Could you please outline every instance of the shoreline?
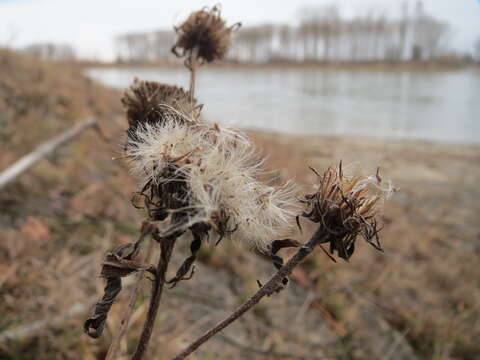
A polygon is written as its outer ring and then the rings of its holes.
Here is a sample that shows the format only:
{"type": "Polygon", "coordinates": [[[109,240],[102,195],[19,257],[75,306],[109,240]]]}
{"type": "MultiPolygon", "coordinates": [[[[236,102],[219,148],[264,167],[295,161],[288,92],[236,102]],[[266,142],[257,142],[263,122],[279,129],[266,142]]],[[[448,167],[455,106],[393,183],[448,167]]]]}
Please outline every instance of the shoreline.
{"type": "MultiPolygon", "coordinates": [[[[415,71],[444,72],[459,71],[471,69],[480,71],[480,66],[473,64],[468,64],[428,62],[403,62],[395,63],[373,62],[345,63],[320,63],[308,62],[304,63],[290,62],[248,63],[217,63],[205,65],[205,69],[218,70],[226,69],[231,70],[289,70],[293,69],[312,70],[333,70],[337,71],[341,70],[350,71],[415,71]]],[[[158,62],[136,63],[115,63],[93,62],[73,62],[72,65],[82,68],[115,68],[124,69],[141,68],[184,69],[184,64],[176,62],[158,62]]]]}
{"type": "MultiPolygon", "coordinates": [[[[273,169],[283,169],[292,175],[304,178],[309,172],[303,165],[307,163],[311,166],[317,165],[321,169],[334,165],[341,160],[348,164],[358,163],[371,170],[379,166],[386,169],[398,180],[408,180],[412,177],[424,180],[421,174],[430,172],[432,168],[437,168],[439,173],[449,173],[448,167],[460,165],[466,170],[468,163],[474,163],[480,160],[480,144],[457,144],[414,140],[395,140],[349,136],[323,135],[294,135],[255,130],[246,132],[251,138],[262,154],[267,155],[269,166],[273,169]]],[[[445,179],[449,176],[441,176],[445,179]]]]}
{"type": "Polygon", "coordinates": [[[320,138],[330,141],[339,140],[348,142],[361,144],[363,143],[381,145],[415,145],[430,147],[443,147],[465,149],[473,149],[480,150],[480,140],[478,143],[466,142],[452,142],[439,140],[435,140],[412,138],[401,138],[379,137],[350,134],[291,134],[284,132],[265,129],[251,128],[240,128],[241,131],[250,134],[262,134],[266,136],[270,136],[287,137],[301,139],[316,139],[320,138]]]}

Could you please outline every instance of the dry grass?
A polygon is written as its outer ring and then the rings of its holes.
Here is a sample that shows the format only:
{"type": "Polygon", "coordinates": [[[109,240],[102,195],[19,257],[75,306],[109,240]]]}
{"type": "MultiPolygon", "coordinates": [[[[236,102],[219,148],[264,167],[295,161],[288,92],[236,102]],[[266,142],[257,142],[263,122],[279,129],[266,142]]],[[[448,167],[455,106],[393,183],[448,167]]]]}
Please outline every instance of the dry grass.
{"type": "MultiPolygon", "coordinates": [[[[480,211],[478,182],[480,178],[478,147],[469,147],[312,137],[296,137],[257,133],[252,136],[269,157],[268,166],[280,169],[280,180],[295,177],[302,183],[315,183],[315,176],[303,164],[323,169],[342,158],[347,163],[358,160],[371,172],[380,163],[382,170],[401,190],[386,208],[387,224],[383,234],[385,254],[379,254],[364,247],[353,256],[350,263],[332,264],[321,252],[294,273],[290,290],[268,300],[201,350],[196,358],[271,359],[320,358],[327,355],[331,358],[368,359],[385,357],[410,359],[416,357],[430,359],[472,359],[480,352],[476,335],[480,330],[479,255],[479,228],[476,216],[480,211]]],[[[2,51],[0,55],[0,120],[4,122],[0,166],[4,167],[79,118],[92,114],[99,116],[103,130],[112,141],[106,144],[95,132],[87,132],[76,142],[34,168],[0,195],[1,214],[0,221],[0,332],[14,330],[27,325],[25,334],[13,340],[0,339],[0,359],[103,359],[114,329],[118,327],[127,298],[126,292],[113,307],[104,338],[95,341],[82,334],[82,324],[102,290],[102,280],[96,281],[102,254],[117,244],[131,241],[137,237],[141,216],[129,203],[130,193],[136,188],[122,163],[111,158],[119,153],[127,123],[113,120],[121,112],[120,93],[101,87],[82,77],[76,70],[56,65],[42,64],[2,51]],[[39,331],[30,328],[44,320],[39,331]]],[[[257,289],[256,279],[265,280],[273,270],[270,263],[248,255],[248,250],[237,243],[225,243],[220,247],[208,246],[200,252],[197,276],[166,293],[155,336],[148,357],[167,359],[257,289]]],[[[132,318],[132,334],[138,334],[149,301],[143,293],[132,318]]],[[[180,251],[171,268],[177,269],[188,250],[189,241],[180,241],[180,251]]],[[[121,352],[131,351],[137,340],[129,336],[122,344],[121,352]]]]}
{"type": "Polygon", "coordinates": [[[476,335],[480,330],[480,291],[477,285],[480,272],[476,266],[480,256],[479,238],[480,230],[476,217],[480,210],[480,191],[476,185],[480,177],[480,169],[476,165],[480,160],[480,151],[478,147],[438,145],[410,142],[404,143],[388,141],[308,137],[300,138],[257,134],[256,139],[271,156],[271,167],[285,169],[285,177],[295,176],[304,183],[312,183],[311,174],[297,165],[307,163],[318,168],[325,168],[334,159],[343,158],[345,163],[359,161],[367,170],[379,165],[400,190],[386,206],[386,226],[382,236],[385,254],[363,251],[354,256],[350,264],[332,265],[320,258],[318,264],[311,264],[316,270],[310,275],[318,280],[317,287],[324,295],[324,301],[344,319],[344,323],[353,330],[366,326],[359,318],[362,306],[351,304],[362,304],[378,313],[395,328],[402,332],[418,353],[425,358],[446,358],[469,359],[480,352],[476,335]]]}
{"type": "MultiPolygon", "coordinates": [[[[89,311],[92,295],[102,291],[102,283],[90,281],[97,276],[97,265],[101,258],[99,250],[106,250],[130,235],[135,235],[136,213],[127,206],[130,195],[128,179],[117,176],[126,172],[120,164],[111,159],[117,152],[119,140],[115,138],[111,143],[104,142],[94,131],[89,131],[71,145],[54,154],[48,161],[43,161],[0,194],[1,215],[0,220],[0,260],[3,271],[0,283],[0,312],[4,315],[0,321],[0,330],[10,330],[44,320],[59,317],[48,332],[41,329],[40,335],[28,336],[21,341],[1,341],[5,358],[46,359],[74,358],[87,347],[84,340],[79,342],[82,332],[78,325],[79,319],[73,320],[67,316],[70,309],[78,304],[87,306],[82,315],[89,311]]],[[[113,121],[120,113],[119,93],[100,87],[82,76],[77,70],[51,64],[42,64],[7,51],[0,51],[0,112],[3,116],[0,167],[4,168],[39,144],[69,127],[76,120],[92,114],[102,120],[101,127],[106,134],[120,134],[122,128],[113,121]]]]}

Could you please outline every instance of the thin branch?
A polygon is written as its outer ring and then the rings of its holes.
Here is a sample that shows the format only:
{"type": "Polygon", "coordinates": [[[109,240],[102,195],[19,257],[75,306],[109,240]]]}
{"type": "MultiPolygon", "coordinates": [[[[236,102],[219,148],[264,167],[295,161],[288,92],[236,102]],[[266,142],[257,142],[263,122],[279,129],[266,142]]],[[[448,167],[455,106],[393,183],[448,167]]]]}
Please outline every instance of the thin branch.
{"type": "MultiPolygon", "coordinates": [[[[135,285],[131,293],[130,300],[124,315],[121,322],[121,326],[120,330],[113,340],[110,346],[107,354],[105,360],[113,360],[115,357],[117,352],[120,345],[121,340],[124,336],[128,328],[129,323],[132,315],[135,309],[135,305],[140,291],[141,285],[140,287],[146,269],[142,269],[136,274],[135,285]]],[[[147,250],[146,257],[144,261],[144,265],[147,265],[149,263],[153,250],[154,242],[150,240],[147,250]]],[[[151,232],[141,232],[138,242],[142,242],[143,238],[151,232]]]]}
{"type": "Polygon", "coordinates": [[[179,235],[180,234],[176,233],[168,237],[158,238],[160,244],[161,252],[158,264],[156,270],[156,275],[152,285],[152,292],[149,309],[146,317],[145,324],[134,354],[131,360],[141,360],[146,352],[153,330],[153,329],[161,299],[163,288],[166,282],[166,274],[176,240],[179,235]]]}
{"type": "Polygon", "coordinates": [[[190,86],[189,90],[192,101],[193,101],[195,89],[196,81],[197,60],[198,49],[195,47],[190,53],[189,57],[189,61],[190,79],[190,86]]]}
{"type": "Polygon", "coordinates": [[[229,316],[212,328],[206,332],[196,340],[189,345],[185,350],[172,359],[175,360],[182,360],[191,354],[207,341],[213,336],[231,324],[258,303],[263,297],[272,295],[282,289],[282,281],[286,276],[290,275],[294,267],[295,267],[309,255],[317,245],[323,242],[326,242],[330,234],[326,232],[320,227],[306,244],[299,248],[299,250],[291,257],[289,261],[278,270],[276,274],[249,299],[239,307],[229,316]]]}

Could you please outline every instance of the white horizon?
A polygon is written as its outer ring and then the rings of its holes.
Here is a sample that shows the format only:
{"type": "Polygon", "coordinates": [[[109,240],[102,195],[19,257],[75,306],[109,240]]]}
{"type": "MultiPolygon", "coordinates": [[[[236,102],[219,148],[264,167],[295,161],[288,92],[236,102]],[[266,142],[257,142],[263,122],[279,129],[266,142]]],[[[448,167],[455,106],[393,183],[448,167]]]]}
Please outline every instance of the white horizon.
{"type": "MultiPolygon", "coordinates": [[[[219,1],[179,0],[172,2],[164,2],[156,0],[100,0],[85,0],[81,2],[70,0],[0,0],[0,45],[15,48],[22,48],[31,44],[47,42],[72,45],[79,58],[109,61],[115,59],[114,37],[125,32],[144,32],[163,29],[170,29],[192,11],[205,6],[212,6],[219,1]]],[[[256,0],[226,0],[222,2],[223,14],[229,23],[240,21],[246,26],[264,23],[287,23],[293,25],[299,20],[298,11],[301,7],[325,5],[335,3],[346,17],[373,7],[383,10],[390,17],[398,16],[402,0],[384,0],[380,3],[368,0],[308,0],[286,1],[264,0],[260,2],[256,0]]],[[[476,39],[480,38],[480,0],[422,0],[426,11],[440,20],[448,22],[451,26],[449,49],[461,53],[472,53],[476,39]]],[[[412,12],[416,0],[408,0],[412,12]]]]}

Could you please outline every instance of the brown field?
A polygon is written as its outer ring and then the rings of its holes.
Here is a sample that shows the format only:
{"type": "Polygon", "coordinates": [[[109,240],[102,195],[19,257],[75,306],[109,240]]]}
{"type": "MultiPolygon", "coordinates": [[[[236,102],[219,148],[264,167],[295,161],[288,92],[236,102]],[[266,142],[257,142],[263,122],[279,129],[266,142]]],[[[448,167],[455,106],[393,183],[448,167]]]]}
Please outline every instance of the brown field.
{"type": "MultiPolygon", "coordinates": [[[[268,157],[268,164],[283,179],[294,178],[307,189],[316,179],[308,166],[321,170],[342,160],[344,164],[359,162],[365,171],[373,171],[381,165],[381,176],[392,180],[399,190],[385,207],[385,227],[382,237],[385,252],[381,253],[362,243],[350,262],[332,263],[321,251],[295,271],[288,289],[264,301],[249,314],[208,343],[191,359],[478,359],[480,326],[480,226],[477,219],[480,209],[480,147],[353,138],[293,136],[252,132],[253,139],[268,157]]],[[[123,161],[111,159],[120,155],[125,122],[119,100],[120,93],[103,87],[83,77],[78,68],[56,64],[41,64],[6,51],[0,51],[0,170],[40,144],[90,114],[100,119],[103,137],[91,129],[74,142],[40,163],[0,193],[0,359],[102,359],[119,325],[129,294],[128,281],[118,303],[114,305],[103,339],[93,340],[83,334],[82,325],[103,290],[103,281],[98,277],[102,255],[113,246],[136,239],[143,214],[130,205],[130,195],[136,188],[123,161]]],[[[263,281],[274,271],[271,265],[240,244],[224,242],[215,248],[212,244],[204,248],[194,278],[165,293],[148,359],[169,359],[192,339],[221,318],[256,290],[256,279],[263,281]]],[[[144,280],[145,286],[132,320],[131,331],[122,346],[124,360],[134,347],[148,303],[148,280],[144,280]]],[[[188,252],[189,241],[185,240],[178,247],[171,270],[173,274],[188,252]]],[[[312,230],[305,225],[304,237],[312,230]]]]}

